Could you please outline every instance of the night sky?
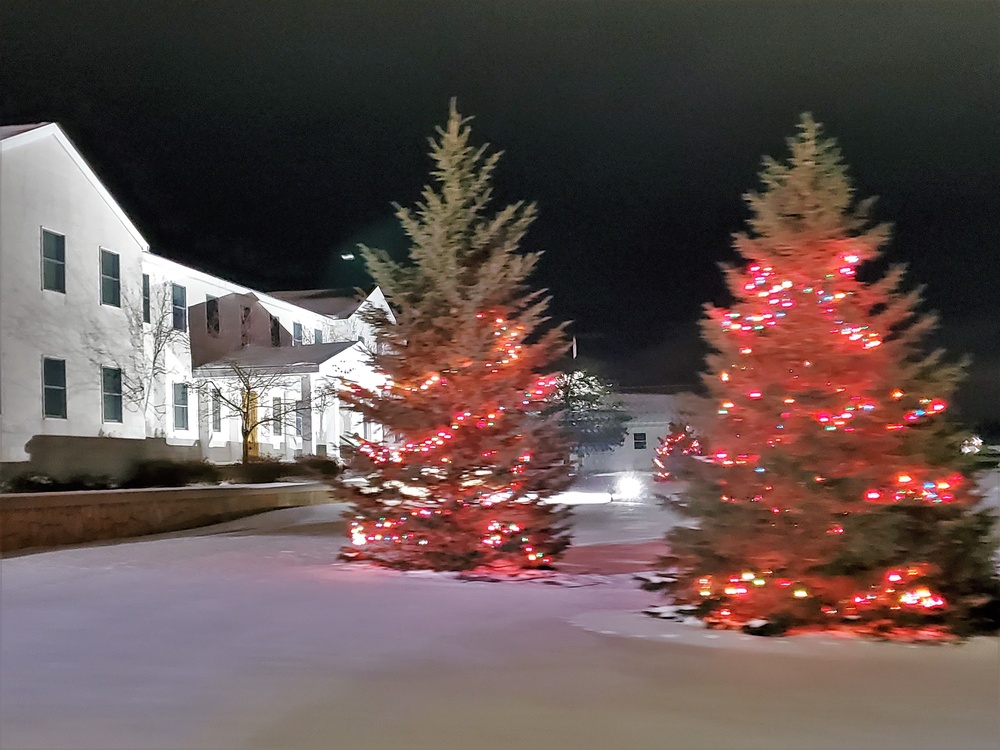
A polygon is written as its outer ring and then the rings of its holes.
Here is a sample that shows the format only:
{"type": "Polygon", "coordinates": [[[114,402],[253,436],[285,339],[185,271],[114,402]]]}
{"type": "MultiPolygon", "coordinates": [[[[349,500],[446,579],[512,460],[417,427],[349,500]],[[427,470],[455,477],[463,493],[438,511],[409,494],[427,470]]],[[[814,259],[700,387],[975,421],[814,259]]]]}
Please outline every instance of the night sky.
{"type": "Polygon", "coordinates": [[[763,154],[780,155],[801,111],[811,111],[839,141],[861,195],[879,195],[875,216],[896,225],[887,259],[909,262],[912,282],[927,284],[926,304],[944,317],[939,340],[955,353],[972,353],[976,361],[959,403],[969,420],[1000,419],[1000,4],[994,2],[741,2],[602,0],[281,2],[5,1],[0,8],[0,122],[59,121],[158,253],[264,290],[365,284],[361,262],[340,259],[359,242],[405,250],[390,203],[414,203],[427,176],[426,138],[444,121],[450,96],[474,119],[474,136],[505,151],[496,184],[499,200],[535,199],[541,212],[525,246],[546,251],[536,282],[552,290],[556,318],[573,320],[582,355],[628,387],[693,383],[702,357],[695,324],[703,302],[725,300],[718,262],[733,258],[729,239],[746,217],[740,194],[754,187],[763,154]]]}

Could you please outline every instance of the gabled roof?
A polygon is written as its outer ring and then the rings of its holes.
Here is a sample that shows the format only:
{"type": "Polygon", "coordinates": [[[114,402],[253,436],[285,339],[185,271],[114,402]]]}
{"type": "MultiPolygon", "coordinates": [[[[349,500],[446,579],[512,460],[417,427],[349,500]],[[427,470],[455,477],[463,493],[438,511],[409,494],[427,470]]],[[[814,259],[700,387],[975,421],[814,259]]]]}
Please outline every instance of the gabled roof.
{"type": "Polygon", "coordinates": [[[312,290],[292,290],[267,292],[272,296],[321,314],[339,318],[347,318],[354,314],[365,300],[360,300],[348,290],[340,289],[314,289],[312,290]]]}
{"type": "Polygon", "coordinates": [[[271,371],[286,372],[290,374],[317,372],[320,365],[334,358],[357,344],[355,340],[318,344],[276,347],[253,346],[232,353],[223,358],[197,367],[193,373],[197,376],[231,374],[234,367],[271,371]]]}
{"type": "Polygon", "coordinates": [[[38,123],[34,123],[18,125],[10,125],[0,126],[0,141],[13,136],[48,125],[53,124],[48,122],[42,122],[38,123]]]}
{"type": "Polygon", "coordinates": [[[39,123],[0,126],[0,148],[4,151],[30,144],[52,135],[91,183],[115,215],[143,248],[148,251],[149,244],[135,225],[110,193],[73,143],[57,123],[45,122],[39,123]]]}

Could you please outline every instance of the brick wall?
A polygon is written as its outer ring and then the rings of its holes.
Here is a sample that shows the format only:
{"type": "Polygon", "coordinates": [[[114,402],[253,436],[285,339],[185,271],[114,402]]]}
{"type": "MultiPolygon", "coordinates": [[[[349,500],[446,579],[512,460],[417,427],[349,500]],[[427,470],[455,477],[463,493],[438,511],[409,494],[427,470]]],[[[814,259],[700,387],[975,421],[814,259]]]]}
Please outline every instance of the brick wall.
{"type": "Polygon", "coordinates": [[[33,548],[42,548],[132,537],[198,527],[273,509],[330,503],[329,488],[322,483],[279,483],[267,485],[166,488],[50,493],[0,494],[0,554],[33,548]]]}

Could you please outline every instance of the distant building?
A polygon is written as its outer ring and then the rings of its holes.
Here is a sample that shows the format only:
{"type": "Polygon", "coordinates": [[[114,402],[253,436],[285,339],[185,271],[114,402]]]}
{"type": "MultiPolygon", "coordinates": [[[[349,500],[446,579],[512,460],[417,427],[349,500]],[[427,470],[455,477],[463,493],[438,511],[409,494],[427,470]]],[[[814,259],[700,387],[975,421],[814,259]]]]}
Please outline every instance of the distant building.
{"type": "Polygon", "coordinates": [[[621,393],[620,398],[624,410],[631,418],[627,425],[627,433],[623,444],[609,451],[591,454],[584,457],[580,467],[586,473],[624,472],[652,472],[655,450],[667,433],[671,422],[685,421],[685,412],[690,409],[693,397],[690,393],[663,394],[655,393],[621,393]]]}
{"type": "Polygon", "coordinates": [[[144,238],[57,123],[0,127],[0,434],[0,463],[26,461],[28,442],[36,435],[88,437],[161,438],[171,445],[200,447],[200,455],[219,462],[239,460],[242,444],[239,421],[204,385],[236,381],[240,371],[281,372],[267,393],[252,393],[253,404],[264,413],[276,408],[289,418],[264,420],[253,436],[254,451],[283,458],[316,453],[337,454],[344,437],[376,430],[340,405],[338,397],[320,398],[338,379],[373,384],[375,376],[365,359],[365,347],[372,344],[373,332],[360,313],[367,306],[379,306],[391,317],[384,295],[376,288],[364,301],[317,292],[264,294],[153,254],[144,238]],[[325,310],[310,302],[309,293],[324,298],[325,310]]]}

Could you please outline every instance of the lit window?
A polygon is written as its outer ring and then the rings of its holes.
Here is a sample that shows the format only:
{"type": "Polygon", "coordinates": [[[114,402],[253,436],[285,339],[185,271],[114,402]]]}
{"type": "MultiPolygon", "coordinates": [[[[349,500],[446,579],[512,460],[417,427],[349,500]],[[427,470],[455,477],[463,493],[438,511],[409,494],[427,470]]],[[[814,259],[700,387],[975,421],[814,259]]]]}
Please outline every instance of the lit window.
{"type": "Polygon", "coordinates": [[[647,444],[646,433],[642,432],[643,433],[638,432],[633,434],[633,443],[634,449],[639,450],[646,450],[647,444]]]}
{"type": "Polygon", "coordinates": [[[174,425],[174,430],[187,430],[189,426],[188,411],[188,384],[180,383],[173,384],[173,403],[174,425]]]}
{"type": "Polygon", "coordinates": [[[173,329],[183,331],[187,331],[187,316],[186,287],[172,283],[172,317],[173,329]]]}
{"type": "Polygon", "coordinates": [[[63,293],[66,293],[65,278],[65,236],[42,229],[42,289],[63,293]]]}
{"type": "Polygon", "coordinates": [[[103,422],[123,422],[123,416],[122,377],[121,370],[117,368],[102,367],[102,398],[103,422]]]}
{"type": "Polygon", "coordinates": [[[45,417],[66,419],[67,415],[67,397],[65,360],[43,358],[43,413],[45,417]]]}
{"type": "Polygon", "coordinates": [[[100,254],[101,288],[101,304],[106,305],[120,307],[120,259],[118,254],[102,249],[100,254]]]}

